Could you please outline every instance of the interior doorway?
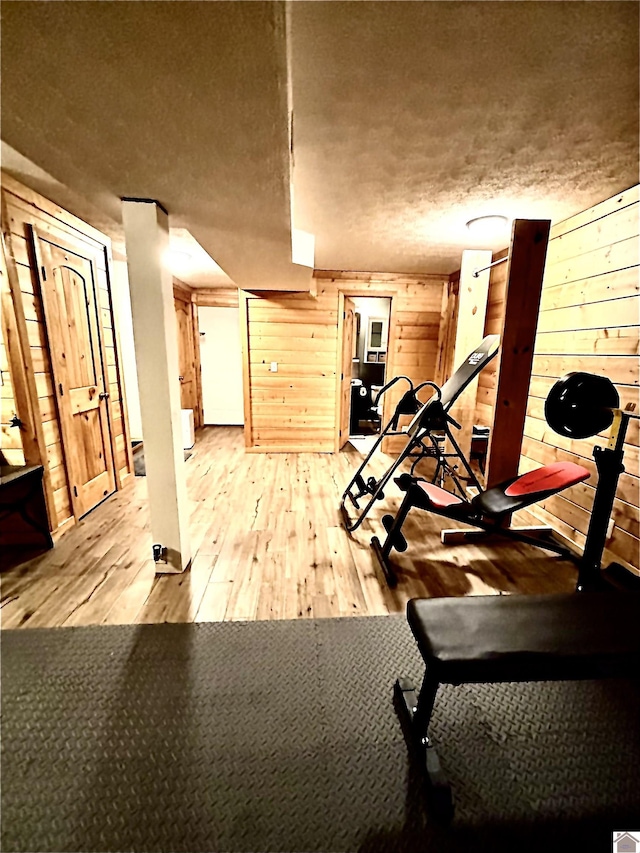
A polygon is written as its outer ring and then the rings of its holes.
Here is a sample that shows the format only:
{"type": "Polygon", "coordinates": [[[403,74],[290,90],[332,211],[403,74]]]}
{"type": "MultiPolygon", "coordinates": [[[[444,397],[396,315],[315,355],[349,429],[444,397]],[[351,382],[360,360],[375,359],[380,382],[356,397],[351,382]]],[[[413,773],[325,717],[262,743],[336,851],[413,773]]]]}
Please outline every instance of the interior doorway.
{"type": "Polygon", "coordinates": [[[198,310],[199,323],[203,413],[205,425],[244,425],[244,406],[241,344],[239,326],[239,309],[235,307],[207,307],[201,306],[198,310]]]}
{"type": "Polygon", "coordinates": [[[345,296],[343,347],[343,383],[341,425],[341,446],[349,441],[362,451],[380,434],[382,424],[382,405],[377,403],[377,395],[386,382],[391,308],[391,297],[345,296]]]}

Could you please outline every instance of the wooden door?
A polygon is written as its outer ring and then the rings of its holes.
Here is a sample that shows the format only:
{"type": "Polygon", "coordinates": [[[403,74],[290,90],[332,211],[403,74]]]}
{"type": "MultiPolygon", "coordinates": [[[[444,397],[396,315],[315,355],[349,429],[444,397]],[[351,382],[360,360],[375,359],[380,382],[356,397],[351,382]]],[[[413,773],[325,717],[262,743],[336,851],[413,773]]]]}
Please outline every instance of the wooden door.
{"type": "Polygon", "coordinates": [[[354,355],[355,337],[355,303],[349,298],[345,296],[344,301],[343,326],[343,339],[341,369],[341,385],[340,428],[339,447],[342,448],[348,440],[350,429],[351,387],[352,364],[354,355]]]}
{"type": "Polygon", "coordinates": [[[239,307],[200,307],[198,312],[201,350],[202,390],[202,399],[205,425],[244,425],[244,409],[242,347],[240,336],[239,307]]]}
{"type": "Polygon", "coordinates": [[[100,308],[97,295],[95,259],[83,256],[81,249],[60,244],[53,236],[38,234],[34,228],[32,235],[50,353],[62,444],[70,491],[71,506],[76,517],[81,517],[115,491],[115,470],[108,409],[108,380],[101,333],[100,308]]]}
{"type": "Polygon", "coordinates": [[[198,408],[197,403],[195,367],[195,354],[191,303],[179,298],[175,297],[174,302],[176,313],[178,340],[178,350],[181,408],[194,410],[195,417],[198,408]]]}

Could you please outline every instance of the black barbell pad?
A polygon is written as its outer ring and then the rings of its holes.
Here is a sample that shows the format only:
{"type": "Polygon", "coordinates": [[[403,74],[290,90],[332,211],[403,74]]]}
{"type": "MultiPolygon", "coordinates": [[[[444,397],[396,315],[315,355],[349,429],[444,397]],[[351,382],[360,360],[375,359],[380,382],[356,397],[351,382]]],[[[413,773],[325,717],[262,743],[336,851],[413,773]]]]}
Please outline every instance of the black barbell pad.
{"type": "Polygon", "coordinates": [[[545,401],[545,418],[552,429],[561,435],[575,439],[581,439],[593,436],[609,428],[613,421],[614,415],[612,410],[619,407],[619,395],[612,382],[606,377],[583,372],[572,372],[564,376],[555,383],[545,401]]]}

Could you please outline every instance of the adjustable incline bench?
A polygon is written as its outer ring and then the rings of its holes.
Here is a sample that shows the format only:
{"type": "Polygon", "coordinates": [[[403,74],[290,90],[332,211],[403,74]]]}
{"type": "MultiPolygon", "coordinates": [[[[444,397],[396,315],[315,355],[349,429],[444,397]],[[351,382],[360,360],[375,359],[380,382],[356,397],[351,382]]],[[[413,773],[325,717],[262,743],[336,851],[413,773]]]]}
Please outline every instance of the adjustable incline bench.
{"type": "Polygon", "coordinates": [[[419,599],[408,601],[407,610],[408,620],[427,668],[418,698],[414,685],[406,678],[398,678],[395,688],[401,712],[407,716],[415,747],[424,763],[434,805],[441,817],[450,818],[453,813],[452,795],[428,732],[429,724],[439,684],[487,683],[590,679],[621,676],[640,677],[640,592],[605,591],[555,595],[478,596],[463,598],[419,599]]]}

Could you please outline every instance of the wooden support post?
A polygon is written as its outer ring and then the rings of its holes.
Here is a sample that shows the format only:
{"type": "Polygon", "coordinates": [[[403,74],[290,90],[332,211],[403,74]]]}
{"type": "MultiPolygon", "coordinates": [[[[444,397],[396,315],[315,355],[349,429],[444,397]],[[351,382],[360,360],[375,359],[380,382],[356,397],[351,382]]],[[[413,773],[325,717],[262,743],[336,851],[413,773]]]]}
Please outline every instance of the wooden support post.
{"type": "MultiPolygon", "coordinates": [[[[457,324],[453,364],[454,369],[466,359],[473,350],[483,340],[488,295],[490,271],[486,268],[476,276],[476,272],[491,264],[492,252],[482,250],[464,250],[462,258],[459,287],[457,324]]],[[[455,437],[465,458],[470,459],[472,437],[475,418],[478,379],[476,378],[463,392],[453,408],[452,415],[461,425],[461,429],[455,437]]],[[[446,452],[451,452],[452,448],[448,448],[446,452]]]]}
{"type": "Polygon", "coordinates": [[[151,527],[153,542],[162,546],[162,559],[156,563],[157,572],[181,572],[189,565],[191,557],[188,530],[188,504],[181,424],[177,330],[171,274],[164,263],[169,244],[168,215],[157,202],[147,200],[123,199],[123,220],[126,242],[137,370],[138,374],[151,527]]]}
{"type": "Polygon", "coordinates": [[[487,488],[517,475],[519,465],[542,287],[550,226],[550,220],[526,220],[516,219],[513,224],[501,336],[501,346],[496,377],[496,398],[488,452],[486,475],[487,488]]]}

